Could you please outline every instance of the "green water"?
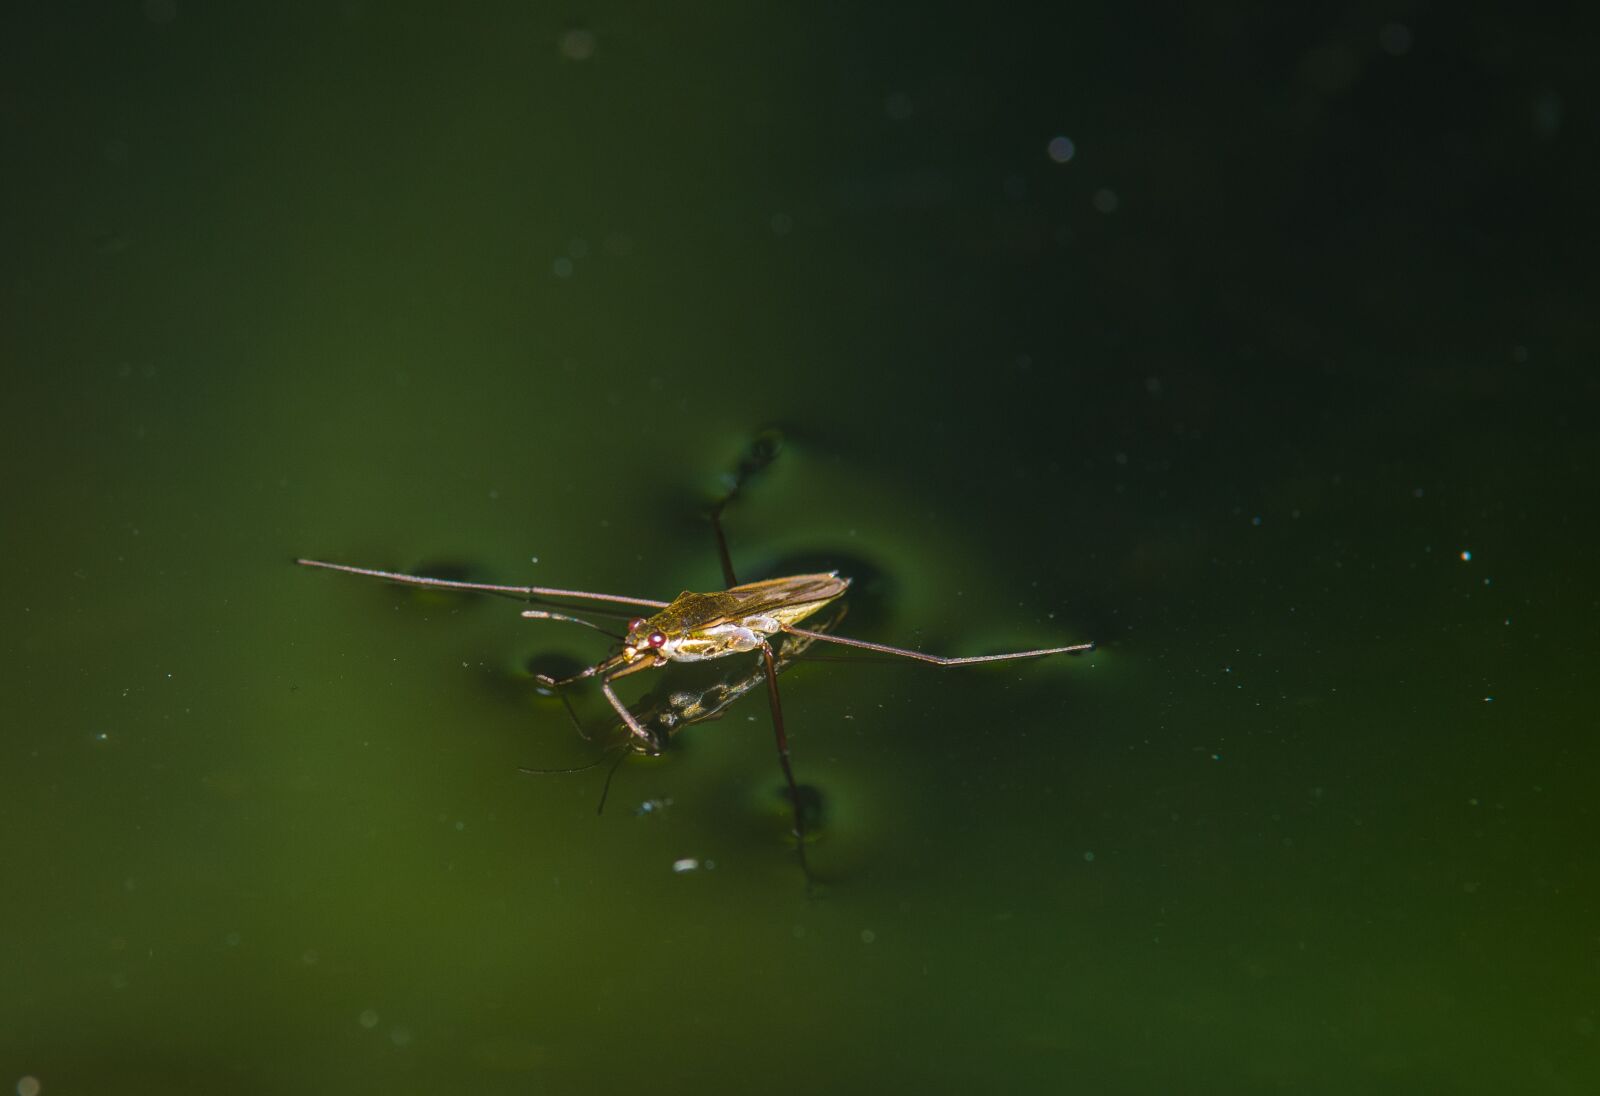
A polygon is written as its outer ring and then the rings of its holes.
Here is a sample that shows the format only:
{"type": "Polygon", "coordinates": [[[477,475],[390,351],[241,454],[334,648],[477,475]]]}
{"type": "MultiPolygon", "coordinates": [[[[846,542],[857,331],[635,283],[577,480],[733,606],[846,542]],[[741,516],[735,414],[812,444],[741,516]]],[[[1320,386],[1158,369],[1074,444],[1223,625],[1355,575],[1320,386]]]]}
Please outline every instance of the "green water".
{"type": "MultiPolygon", "coordinates": [[[[1441,14],[1379,33],[1394,14],[1353,7],[1342,21],[1218,14],[1149,27],[1122,15],[811,9],[481,6],[469,17],[411,5],[274,6],[249,17],[154,1],[5,16],[3,290],[6,659],[0,814],[0,1086],[24,1092],[1084,1092],[1593,1092],[1600,1085],[1592,663],[1596,648],[1594,363],[1592,161],[1571,87],[1583,37],[1441,14]],[[784,451],[727,514],[741,578],[835,566],[858,579],[841,633],[957,655],[1095,639],[1092,657],[994,667],[812,661],[782,675],[797,777],[822,797],[811,895],[793,859],[766,706],[758,695],[617,772],[605,814],[594,813],[604,775],[525,776],[599,757],[527,668],[602,657],[603,637],[521,618],[510,601],[423,593],[293,567],[296,555],[660,598],[721,585],[705,509],[754,437],[776,426],[784,451]]],[[[598,695],[577,705],[597,740],[611,730],[598,695]]]]}

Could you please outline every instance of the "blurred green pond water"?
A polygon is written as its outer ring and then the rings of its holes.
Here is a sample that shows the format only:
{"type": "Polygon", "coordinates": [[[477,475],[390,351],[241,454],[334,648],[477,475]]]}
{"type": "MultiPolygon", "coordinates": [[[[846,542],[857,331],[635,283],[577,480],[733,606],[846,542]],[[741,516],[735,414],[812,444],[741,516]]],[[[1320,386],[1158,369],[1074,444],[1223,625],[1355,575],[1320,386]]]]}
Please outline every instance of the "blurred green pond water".
{"type": "MultiPolygon", "coordinates": [[[[1054,1090],[1112,1092],[1591,1091],[1596,1065],[1596,887],[1591,800],[1599,763],[1586,687],[1595,651],[1593,330],[1575,316],[1587,277],[1546,253],[1583,162],[1536,163],[1550,221],[1485,217],[1509,188],[1536,190],[1510,163],[1569,155],[1521,114],[1472,105],[1448,126],[1422,107],[1364,13],[1359,32],[1294,21],[1245,35],[1251,56],[1291,59],[1225,77],[1100,13],[973,30],[951,13],[909,30],[885,14],[485,8],[471,19],[416,8],[303,7],[250,16],[150,4],[15,14],[7,35],[5,801],[0,1082],[42,1092],[1054,1090]],[[796,765],[824,824],[810,850],[824,892],[809,897],[786,843],[780,778],[764,700],[752,695],[659,758],[620,767],[600,816],[603,771],[530,777],[517,770],[580,765],[600,755],[611,720],[593,692],[577,695],[594,741],[533,687],[529,667],[596,661],[605,639],[518,616],[515,602],[434,594],[294,568],[295,556],[661,598],[721,584],[704,510],[761,431],[781,430],[783,454],[728,512],[742,578],[834,566],[858,579],[840,633],[956,655],[1094,639],[1088,658],[951,670],[878,661],[806,660],[782,679],[796,765]],[[1466,140],[1486,166],[1420,213],[1427,158],[1466,140]],[[1341,45],[1359,62],[1348,87],[1292,58],[1341,45]],[[1323,149],[1354,139],[1365,169],[1337,178],[1323,149]],[[1384,103],[1403,102],[1410,143],[1386,144],[1384,103]],[[1267,120],[1278,140],[1239,137],[1229,111],[1267,120]],[[1071,163],[1045,153],[1075,125],[1071,163]]],[[[1515,84],[1455,25],[1418,26],[1416,69],[1515,84]]]]}

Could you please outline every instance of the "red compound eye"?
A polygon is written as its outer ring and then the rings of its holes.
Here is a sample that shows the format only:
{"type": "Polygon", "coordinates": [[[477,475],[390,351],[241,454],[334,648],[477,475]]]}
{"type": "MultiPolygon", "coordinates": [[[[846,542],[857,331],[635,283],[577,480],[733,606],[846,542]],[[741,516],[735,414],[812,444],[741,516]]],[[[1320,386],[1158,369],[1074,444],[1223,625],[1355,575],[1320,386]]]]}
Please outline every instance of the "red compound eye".
{"type": "Polygon", "coordinates": [[[659,649],[666,643],[666,637],[661,631],[652,631],[647,638],[648,645],[652,648],[659,649]]]}
{"type": "Polygon", "coordinates": [[[627,626],[627,630],[630,634],[640,629],[646,622],[645,618],[640,617],[636,617],[629,620],[627,626]]]}

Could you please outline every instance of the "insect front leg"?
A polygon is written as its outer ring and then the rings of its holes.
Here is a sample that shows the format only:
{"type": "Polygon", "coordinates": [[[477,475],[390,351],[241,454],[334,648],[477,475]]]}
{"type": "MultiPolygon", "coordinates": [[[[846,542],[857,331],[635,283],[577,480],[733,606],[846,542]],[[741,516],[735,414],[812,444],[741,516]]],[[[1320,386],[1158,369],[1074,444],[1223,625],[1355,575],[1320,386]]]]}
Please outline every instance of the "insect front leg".
{"type": "Polygon", "coordinates": [[[611,682],[627,675],[665,664],[652,659],[646,658],[625,666],[601,678],[601,687],[603,694],[628,728],[631,734],[643,744],[642,748],[652,755],[660,753],[660,745],[656,737],[643,726],[621,701],[611,686],[611,682]]]}
{"type": "Polygon", "coordinates": [[[633,735],[640,740],[651,753],[659,752],[655,739],[636,719],[611,688],[609,679],[602,679],[601,686],[603,694],[633,735]]]}

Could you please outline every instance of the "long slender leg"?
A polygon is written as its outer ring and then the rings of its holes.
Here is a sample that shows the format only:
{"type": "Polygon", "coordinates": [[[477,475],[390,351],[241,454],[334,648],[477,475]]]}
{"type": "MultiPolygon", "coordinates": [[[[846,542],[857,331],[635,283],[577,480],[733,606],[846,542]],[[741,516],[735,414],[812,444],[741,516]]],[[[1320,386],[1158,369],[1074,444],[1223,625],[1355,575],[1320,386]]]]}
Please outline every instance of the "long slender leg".
{"type": "Polygon", "coordinates": [[[793,832],[796,842],[797,858],[808,883],[814,882],[806,856],[806,837],[803,812],[799,789],[792,771],[788,742],[782,714],[780,695],[777,687],[775,658],[770,643],[763,642],[762,653],[766,676],[769,700],[775,733],[776,746],[781,767],[785,776],[792,808],[793,832]]]}
{"type": "Polygon", "coordinates": [[[294,561],[300,565],[355,574],[413,586],[510,594],[531,597],[556,597],[607,602],[637,606],[657,608],[665,607],[669,602],[590,592],[543,587],[498,585],[431,578],[301,558],[294,561]]]}
{"type": "Polygon", "coordinates": [[[608,797],[613,778],[624,760],[628,755],[629,751],[625,749],[620,751],[617,758],[608,770],[602,787],[602,791],[597,806],[597,814],[602,814],[608,797]]]}
{"type": "Polygon", "coordinates": [[[737,584],[725,536],[720,523],[720,515],[742,492],[747,482],[765,470],[777,457],[782,448],[783,438],[781,431],[775,428],[768,428],[760,433],[741,457],[732,476],[727,492],[713,506],[709,515],[716,539],[725,582],[730,589],[737,584]]]}
{"type": "MultiPolygon", "coordinates": [[[[798,860],[809,885],[814,881],[806,858],[804,817],[798,786],[792,771],[788,741],[783,720],[774,654],[770,644],[764,641],[762,645],[763,663],[779,761],[786,780],[792,809],[793,825],[798,860]]],[[[715,533],[724,577],[729,587],[737,585],[737,580],[720,521],[720,513],[727,500],[710,511],[710,520],[715,533]]]]}
{"type": "Polygon", "coordinates": [[[948,657],[934,655],[924,652],[839,636],[792,626],[785,626],[783,631],[817,640],[892,655],[909,658],[938,665],[961,665],[1012,660],[1057,654],[1082,652],[1094,649],[1093,642],[1060,647],[1044,648],[982,656],[948,657]]]}
{"type": "Polygon", "coordinates": [[[722,511],[735,494],[730,494],[710,511],[709,518],[714,532],[726,587],[731,588],[739,584],[732,563],[724,532],[721,525],[720,516],[722,511]]]}
{"type": "Polygon", "coordinates": [[[608,751],[594,761],[581,766],[558,768],[541,768],[519,767],[519,773],[534,775],[550,775],[583,773],[597,767],[605,761],[607,756],[613,752],[617,755],[608,768],[597,807],[597,814],[602,814],[607,799],[612,780],[617,770],[630,751],[625,744],[623,747],[608,751]]]}

